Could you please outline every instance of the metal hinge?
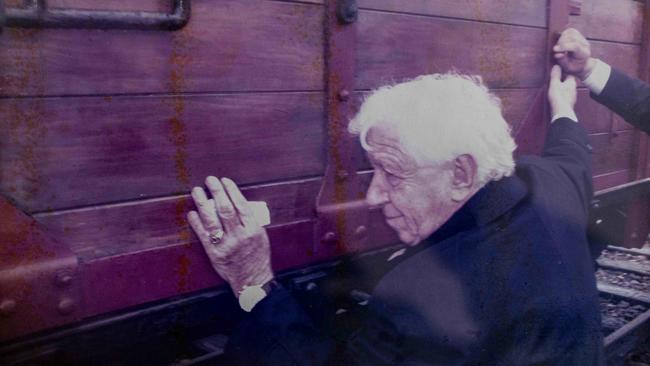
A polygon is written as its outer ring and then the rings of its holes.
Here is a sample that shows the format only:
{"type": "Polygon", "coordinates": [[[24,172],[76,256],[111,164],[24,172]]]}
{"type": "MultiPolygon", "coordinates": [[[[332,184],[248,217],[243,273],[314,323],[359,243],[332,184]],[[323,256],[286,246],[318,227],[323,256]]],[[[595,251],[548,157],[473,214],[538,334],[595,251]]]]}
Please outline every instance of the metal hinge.
{"type": "Polygon", "coordinates": [[[75,254],[68,248],[55,240],[44,231],[37,222],[0,197],[0,272],[0,342],[41,330],[68,323],[80,319],[81,285],[78,272],[79,262],[75,254]]]}
{"type": "Polygon", "coordinates": [[[173,9],[171,13],[135,11],[84,10],[80,9],[49,9],[45,0],[27,0],[25,8],[5,8],[4,0],[0,0],[0,29],[6,27],[33,28],[72,28],[95,29],[125,29],[148,30],[163,30],[174,31],[182,28],[188,23],[190,16],[190,0],[172,0],[173,9]]]}

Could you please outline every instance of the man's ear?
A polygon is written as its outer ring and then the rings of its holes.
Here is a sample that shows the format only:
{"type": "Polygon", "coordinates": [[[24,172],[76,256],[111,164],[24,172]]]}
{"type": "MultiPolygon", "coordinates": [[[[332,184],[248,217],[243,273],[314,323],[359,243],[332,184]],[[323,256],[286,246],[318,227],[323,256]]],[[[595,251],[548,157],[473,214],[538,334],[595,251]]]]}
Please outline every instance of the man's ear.
{"type": "Polygon", "coordinates": [[[451,199],[456,202],[461,202],[469,198],[470,195],[474,193],[475,183],[477,175],[477,165],[475,159],[470,155],[464,154],[457,157],[453,160],[453,171],[451,199]]]}

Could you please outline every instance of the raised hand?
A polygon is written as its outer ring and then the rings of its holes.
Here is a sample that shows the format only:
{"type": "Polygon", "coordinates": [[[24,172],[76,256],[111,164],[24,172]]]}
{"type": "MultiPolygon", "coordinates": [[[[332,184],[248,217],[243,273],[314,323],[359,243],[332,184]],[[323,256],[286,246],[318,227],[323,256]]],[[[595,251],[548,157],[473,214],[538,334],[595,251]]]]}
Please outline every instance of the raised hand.
{"type": "Polygon", "coordinates": [[[270,257],[270,245],[266,230],[257,223],[248,203],[234,182],[227,178],[218,179],[212,176],[206,178],[206,185],[212,196],[212,200],[208,198],[203,188],[195,187],[191,194],[198,211],[190,211],[187,216],[188,221],[202,244],[216,272],[229,283],[234,293],[237,297],[244,286],[261,285],[273,279],[270,257]]]}
{"type": "Polygon", "coordinates": [[[595,64],[595,59],[591,57],[591,51],[590,44],[580,32],[573,28],[569,28],[563,31],[553,49],[554,58],[561,67],[563,72],[569,75],[573,75],[583,80],[589,76],[595,64]]]}
{"type": "Polygon", "coordinates": [[[560,66],[554,65],[551,70],[548,94],[549,102],[551,106],[551,115],[557,115],[556,114],[574,110],[577,98],[577,83],[575,77],[569,74],[562,82],[562,72],[560,66]]]}

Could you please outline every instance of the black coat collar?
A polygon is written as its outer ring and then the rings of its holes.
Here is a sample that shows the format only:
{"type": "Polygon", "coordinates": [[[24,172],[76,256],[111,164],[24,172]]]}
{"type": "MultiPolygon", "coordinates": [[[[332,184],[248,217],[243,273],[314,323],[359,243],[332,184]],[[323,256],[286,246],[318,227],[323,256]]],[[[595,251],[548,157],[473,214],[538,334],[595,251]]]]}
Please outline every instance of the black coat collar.
{"type": "Polygon", "coordinates": [[[445,240],[459,232],[468,230],[478,226],[485,226],[498,218],[516,206],[519,202],[525,198],[528,192],[526,185],[518,176],[514,175],[497,181],[493,181],[487,184],[481,189],[468,201],[442,226],[425,241],[432,244],[445,240]]]}

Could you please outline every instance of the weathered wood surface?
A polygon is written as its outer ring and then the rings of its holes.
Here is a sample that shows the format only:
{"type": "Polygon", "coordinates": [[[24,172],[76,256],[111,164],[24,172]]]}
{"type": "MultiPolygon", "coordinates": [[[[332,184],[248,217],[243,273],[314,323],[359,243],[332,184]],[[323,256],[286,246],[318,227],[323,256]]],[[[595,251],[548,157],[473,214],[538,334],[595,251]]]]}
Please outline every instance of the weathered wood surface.
{"type": "Polygon", "coordinates": [[[496,22],[541,27],[546,27],[546,0],[522,0],[488,1],[464,0],[456,1],[436,0],[359,0],[359,8],[370,9],[442,17],[449,17],[488,22],[496,22]]]}
{"type": "Polygon", "coordinates": [[[580,30],[589,38],[596,39],[627,43],[639,44],[641,41],[641,36],[643,24],[643,3],[635,0],[617,0],[615,3],[610,0],[583,0],[581,6],[581,15],[570,17],[570,26],[580,30]]]}
{"type": "MultiPolygon", "coordinates": [[[[90,259],[85,263],[83,275],[88,286],[83,289],[85,302],[81,316],[87,317],[180,294],[195,291],[224,283],[210,267],[209,261],[199,243],[194,240],[183,244],[172,245],[133,252],[123,255],[90,259]],[[152,268],[156,268],[156,277],[151,276],[152,268]],[[124,297],[124,293],[133,294],[128,298],[124,297]]],[[[278,271],[320,262],[328,258],[332,259],[331,252],[324,248],[322,253],[313,252],[314,222],[309,220],[268,229],[271,246],[273,268],[278,271]]],[[[395,242],[395,236],[382,222],[378,222],[376,214],[371,223],[371,243],[376,247],[395,242]]]]}
{"type": "MultiPolygon", "coordinates": [[[[193,204],[188,194],[177,196],[130,202],[121,204],[105,205],[49,213],[45,212],[34,216],[41,224],[45,225],[71,245],[72,249],[85,259],[100,257],[165,246],[183,244],[194,239],[185,217],[186,212],[193,208],[193,204]]],[[[251,200],[266,200],[271,216],[271,226],[277,226],[294,222],[314,219],[313,205],[321,183],[320,177],[302,180],[247,187],[243,189],[244,195],[251,200]]]]}
{"type": "Polygon", "coordinates": [[[186,28],[178,32],[67,30],[41,30],[5,29],[0,37],[0,95],[64,95],[233,91],[302,90],[323,90],[323,9],[316,5],[268,1],[200,0],[192,2],[192,19],[186,28]]]}
{"type": "MultiPolygon", "coordinates": [[[[187,28],[177,33],[122,31],[3,29],[0,41],[0,190],[64,240],[87,263],[89,282],[98,286],[86,288],[86,316],[220,284],[187,226],[185,215],[192,205],[186,193],[210,174],[231,177],[244,186],[249,199],[268,201],[273,221],[270,231],[275,269],[285,269],[320,261],[335,252],[330,248],[314,253],[314,203],[325,165],[324,104],[324,9],[322,0],[287,1],[263,0],[193,0],[192,19],[187,28]],[[147,266],[158,266],[160,278],[147,278],[147,266]],[[127,301],[119,295],[125,291],[139,295],[127,301]],[[116,274],[111,280],[101,277],[113,269],[116,274]]],[[[547,30],[546,0],[503,1],[387,0],[360,0],[356,79],[358,95],[383,84],[434,72],[456,71],[482,75],[488,86],[502,99],[505,117],[522,144],[532,143],[518,134],[544,80],[547,30]]],[[[638,76],[642,5],[632,0],[621,0],[614,5],[606,0],[584,1],[581,14],[570,21],[592,39],[593,54],[630,74],[638,76]]],[[[634,130],[619,117],[590,100],[585,89],[581,90],[576,113],[591,135],[594,152],[594,187],[599,190],[630,181],[635,166],[634,130]]],[[[99,3],[93,0],[49,0],[51,6],[159,11],[168,11],[169,1],[138,0],[99,3]]],[[[395,241],[394,233],[382,223],[378,212],[373,212],[369,243],[381,246],[395,241]]],[[[531,124],[546,123],[540,114],[531,124]]]]}
{"type": "Polygon", "coordinates": [[[594,175],[598,175],[617,170],[626,169],[631,169],[634,163],[634,135],[632,130],[622,131],[616,135],[608,133],[590,135],[593,152],[592,158],[593,170],[594,175]]]}
{"type": "Polygon", "coordinates": [[[624,184],[630,182],[630,178],[634,171],[630,169],[625,169],[606,173],[594,175],[593,179],[594,181],[594,190],[600,190],[613,187],[624,184]]]}
{"type": "Polygon", "coordinates": [[[360,11],[357,87],[363,89],[368,89],[427,73],[444,72],[455,68],[458,72],[481,75],[491,88],[531,87],[540,87],[542,83],[545,57],[542,51],[545,47],[546,34],[545,30],[512,26],[397,14],[360,11]]]}
{"type": "Polygon", "coordinates": [[[320,175],[323,170],[323,116],[322,93],[271,93],[259,94],[204,95],[177,97],[116,97],[19,99],[0,99],[0,122],[3,132],[0,136],[0,189],[28,212],[59,209],[185,193],[193,186],[201,184],[207,175],[228,176],[243,184],[320,175]]]}

